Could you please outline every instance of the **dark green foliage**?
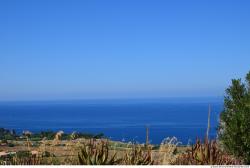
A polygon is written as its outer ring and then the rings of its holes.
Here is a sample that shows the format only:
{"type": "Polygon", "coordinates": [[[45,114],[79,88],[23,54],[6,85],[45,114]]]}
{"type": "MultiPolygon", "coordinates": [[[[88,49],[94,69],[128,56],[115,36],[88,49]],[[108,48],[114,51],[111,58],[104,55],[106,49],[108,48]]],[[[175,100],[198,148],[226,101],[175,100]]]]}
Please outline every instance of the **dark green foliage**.
{"type": "MultiPolygon", "coordinates": [[[[16,134],[15,130],[10,130],[2,128],[0,128],[0,140],[25,140],[27,136],[23,134],[22,136],[17,134],[16,134]]],[[[52,131],[48,130],[49,131],[43,131],[36,133],[28,135],[28,138],[32,141],[40,141],[44,138],[46,138],[48,140],[52,140],[54,139],[57,132],[52,131]]],[[[80,133],[76,133],[75,132],[76,138],[84,138],[89,139],[93,138],[96,139],[100,139],[104,137],[104,134],[102,133],[96,134],[84,133],[78,132],[80,133]]],[[[72,139],[71,134],[63,133],[62,136],[61,140],[70,140],[72,139]]]]}
{"type": "Polygon", "coordinates": [[[15,130],[10,130],[2,128],[0,128],[0,140],[5,140],[3,139],[8,140],[15,140],[17,137],[15,130]]]}
{"type": "Polygon", "coordinates": [[[33,135],[30,139],[30,141],[41,141],[41,138],[39,137],[33,137],[33,135]]]}
{"type": "Polygon", "coordinates": [[[16,157],[20,158],[29,157],[31,156],[31,152],[29,151],[19,151],[16,153],[16,157]]]}
{"type": "MultiPolygon", "coordinates": [[[[48,141],[49,140],[53,140],[56,134],[56,132],[50,131],[43,131],[37,134],[37,137],[38,135],[41,139],[46,137],[48,141]]],[[[33,137],[35,137],[34,135],[33,137]]]]}
{"type": "Polygon", "coordinates": [[[8,143],[9,148],[10,147],[14,147],[15,145],[12,143],[8,143]]]}
{"type": "Polygon", "coordinates": [[[1,143],[5,143],[8,144],[8,141],[6,139],[3,139],[2,138],[1,143]]]}
{"type": "MultiPolygon", "coordinates": [[[[56,132],[50,131],[43,131],[39,133],[32,134],[30,138],[31,138],[32,141],[37,141],[41,140],[46,137],[47,140],[53,140],[55,138],[56,132]]],[[[75,133],[75,136],[78,138],[86,138],[88,139],[92,138],[99,139],[103,137],[104,135],[101,133],[96,135],[92,134],[84,133],[75,133]]],[[[63,133],[65,134],[62,134],[61,140],[70,140],[72,139],[71,134],[63,133]]]]}
{"type": "Polygon", "coordinates": [[[201,142],[202,141],[197,139],[196,143],[193,147],[192,145],[192,149],[187,150],[186,153],[181,154],[179,157],[177,157],[176,161],[171,164],[178,165],[237,165],[241,164],[241,161],[234,158],[233,158],[220,150],[217,145],[216,141],[210,141],[206,138],[203,145],[201,142]]]}
{"type": "Polygon", "coordinates": [[[47,151],[45,151],[42,153],[42,157],[56,157],[54,154],[47,151]]]}
{"type": "Polygon", "coordinates": [[[154,145],[152,148],[152,150],[159,150],[160,149],[160,145],[154,145]]]}
{"type": "Polygon", "coordinates": [[[108,142],[103,140],[98,142],[96,141],[90,140],[89,143],[85,144],[83,144],[83,146],[78,154],[78,158],[80,166],[81,165],[112,165],[119,164],[121,160],[116,158],[116,152],[114,155],[110,156],[109,155],[109,149],[108,142]]]}
{"type": "Polygon", "coordinates": [[[235,156],[239,158],[243,158],[246,164],[250,164],[250,71],[246,77],[246,82],[242,83],[240,79],[236,80],[236,79],[232,80],[232,84],[226,90],[226,95],[224,99],[224,110],[221,114],[221,120],[219,128],[219,138],[223,145],[226,151],[235,156]]]}
{"type": "MultiPolygon", "coordinates": [[[[96,139],[100,139],[104,137],[104,134],[102,133],[101,133],[94,135],[93,138],[96,139]]],[[[91,138],[91,137],[90,136],[90,138],[91,138]]]]}

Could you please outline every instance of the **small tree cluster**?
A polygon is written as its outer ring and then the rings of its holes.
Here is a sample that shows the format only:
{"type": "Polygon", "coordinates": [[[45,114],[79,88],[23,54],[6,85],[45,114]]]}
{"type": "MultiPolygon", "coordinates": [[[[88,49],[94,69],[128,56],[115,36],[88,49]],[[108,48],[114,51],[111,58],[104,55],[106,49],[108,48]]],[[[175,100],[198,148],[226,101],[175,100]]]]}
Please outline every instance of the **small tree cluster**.
{"type": "Polygon", "coordinates": [[[231,85],[226,90],[226,95],[224,99],[224,109],[221,115],[221,120],[219,128],[219,138],[223,145],[226,151],[230,153],[237,157],[244,159],[246,164],[250,164],[250,71],[246,76],[246,82],[244,83],[239,79],[233,79],[231,85]]]}

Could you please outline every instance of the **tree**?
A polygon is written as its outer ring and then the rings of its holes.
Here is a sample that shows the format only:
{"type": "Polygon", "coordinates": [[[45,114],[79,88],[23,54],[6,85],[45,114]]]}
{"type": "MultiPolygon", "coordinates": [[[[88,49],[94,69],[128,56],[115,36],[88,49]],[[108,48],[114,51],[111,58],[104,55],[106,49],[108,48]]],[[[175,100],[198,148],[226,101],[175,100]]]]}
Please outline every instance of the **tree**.
{"type": "Polygon", "coordinates": [[[244,160],[246,164],[250,164],[250,71],[246,76],[246,82],[244,83],[239,79],[233,79],[231,85],[226,90],[226,95],[224,99],[224,109],[220,117],[220,122],[218,135],[221,142],[225,150],[231,154],[244,160]]]}

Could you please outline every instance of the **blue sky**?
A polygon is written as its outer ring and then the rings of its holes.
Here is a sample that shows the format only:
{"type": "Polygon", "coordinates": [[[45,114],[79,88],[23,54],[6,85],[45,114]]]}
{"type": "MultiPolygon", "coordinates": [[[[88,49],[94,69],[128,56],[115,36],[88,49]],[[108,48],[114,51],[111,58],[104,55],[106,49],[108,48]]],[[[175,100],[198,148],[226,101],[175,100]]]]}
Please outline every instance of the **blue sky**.
{"type": "Polygon", "coordinates": [[[222,96],[232,77],[233,78],[242,78],[250,69],[250,1],[212,0],[188,0],[115,0],[97,1],[93,0],[85,1],[70,0],[66,1],[60,0],[15,0],[2,0],[0,4],[0,100],[66,99],[91,98],[136,97],[163,97],[222,96]]]}

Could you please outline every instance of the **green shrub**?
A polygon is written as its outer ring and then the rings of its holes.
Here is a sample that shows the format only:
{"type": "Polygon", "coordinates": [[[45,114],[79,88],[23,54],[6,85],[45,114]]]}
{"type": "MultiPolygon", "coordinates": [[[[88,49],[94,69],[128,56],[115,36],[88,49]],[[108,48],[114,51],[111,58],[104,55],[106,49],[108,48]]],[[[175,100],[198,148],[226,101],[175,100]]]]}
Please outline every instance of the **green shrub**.
{"type": "Polygon", "coordinates": [[[8,143],[8,147],[13,147],[16,146],[12,143],[8,143]]]}
{"type": "Polygon", "coordinates": [[[6,139],[3,139],[2,138],[1,143],[5,143],[8,144],[8,141],[6,139]]]}
{"type": "Polygon", "coordinates": [[[39,137],[32,137],[31,136],[30,141],[41,141],[41,138],[39,137]]]}
{"type": "Polygon", "coordinates": [[[15,140],[17,137],[15,130],[10,130],[2,128],[0,128],[0,140],[4,139],[9,140],[15,140]]]}
{"type": "Polygon", "coordinates": [[[232,80],[232,84],[226,90],[226,95],[224,101],[224,110],[221,114],[221,120],[219,128],[219,139],[226,151],[235,156],[239,158],[243,158],[246,164],[250,164],[250,71],[246,77],[246,83],[242,83],[240,79],[237,80],[235,79],[232,80]]]}
{"type": "Polygon", "coordinates": [[[31,155],[32,155],[30,151],[19,151],[16,153],[16,157],[21,158],[27,157],[31,157],[31,155]]]}

